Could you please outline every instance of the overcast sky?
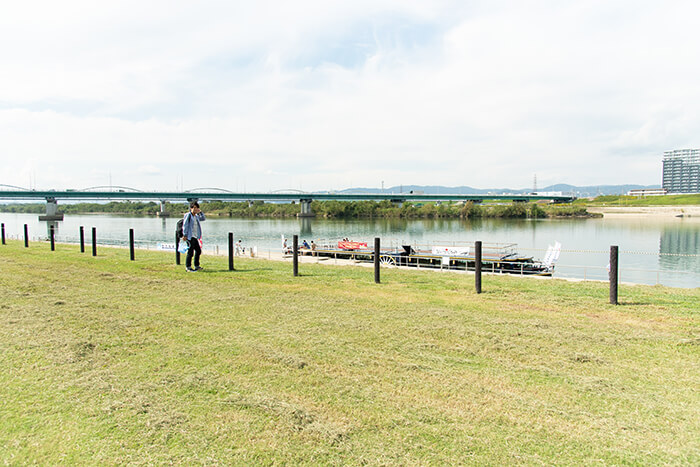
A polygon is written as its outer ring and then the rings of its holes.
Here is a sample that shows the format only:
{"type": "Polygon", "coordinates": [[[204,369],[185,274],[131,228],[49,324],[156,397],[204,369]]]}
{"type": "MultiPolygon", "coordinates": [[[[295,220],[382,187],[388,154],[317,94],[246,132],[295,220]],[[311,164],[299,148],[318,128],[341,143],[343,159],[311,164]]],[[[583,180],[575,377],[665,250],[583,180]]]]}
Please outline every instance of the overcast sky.
{"type": "Polygon", "coordinates": [[[0,183],[42,189],[120,185],[153,191],[210,187],[252,191],[292,189],[319,190],[416,184],[429,185],[524,188],[532,186],[535,173],[540,187],[555,183],[590,185],[633,183],[660,184],[663,150],[700,146],[700,39],[698,35],[699,1],[469,1],[412,0],[294,1],[22,1],[4,3],[0,20],[0,183]]]}

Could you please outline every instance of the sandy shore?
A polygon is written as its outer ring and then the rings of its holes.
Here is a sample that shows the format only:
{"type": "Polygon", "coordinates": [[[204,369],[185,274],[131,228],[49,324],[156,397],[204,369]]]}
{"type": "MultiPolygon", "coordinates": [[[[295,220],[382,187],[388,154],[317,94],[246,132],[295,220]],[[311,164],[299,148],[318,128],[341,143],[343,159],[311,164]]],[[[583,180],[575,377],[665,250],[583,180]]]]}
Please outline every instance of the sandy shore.
{"type": "Polygon", "coordinates": [[[657,206],[643,207],[621,206],[591,207],[587,208],[588,212],[601,214],[605,217],[687,217],[700,218],[700,205],[684,205],[680,206],[657,206]]]}

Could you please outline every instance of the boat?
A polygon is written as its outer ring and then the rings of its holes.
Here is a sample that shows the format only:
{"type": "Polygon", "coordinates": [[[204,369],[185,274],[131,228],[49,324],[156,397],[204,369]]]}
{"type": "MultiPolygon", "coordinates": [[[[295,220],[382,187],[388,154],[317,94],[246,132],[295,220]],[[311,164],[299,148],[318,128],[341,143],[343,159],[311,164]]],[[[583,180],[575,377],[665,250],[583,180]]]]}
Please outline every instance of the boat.
{"type": "MultiPolygon", "coordinates": [[[[444,270],[475,270],[476,258],[473,244],[462,243],[461,245],[443,246],[439,245],[421,249],[413,244],[381,249],[379,261],[382,266],[428,268],[444,270]]],[[[482,244],[481,268],[483,272],[546,276],[552,276],[561,251],[561,244],[556,241],[554,245],[550,245],[543,260],[538,260],[532,257],[519,254],[515,243],[505,244],[482,244]]],[[[348,259],[360,262],[370,262],[374,260],[374,250],[365,242],[351,241],[345,239],[336,241],[317,241],[314,249],[299,249],[300,255],[310,255],[326,258],[348,259]]]]}

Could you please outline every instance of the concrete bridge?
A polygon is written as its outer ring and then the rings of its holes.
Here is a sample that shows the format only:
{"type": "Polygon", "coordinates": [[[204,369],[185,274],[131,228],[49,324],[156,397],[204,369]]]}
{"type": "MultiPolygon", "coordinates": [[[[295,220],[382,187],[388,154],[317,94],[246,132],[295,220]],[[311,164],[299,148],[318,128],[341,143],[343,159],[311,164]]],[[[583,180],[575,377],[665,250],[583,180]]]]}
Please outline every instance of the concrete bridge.
{"type": "Polygon", "coordinates": [[[310,204],[316,200],[357,201],[366,200],[379,201],[388,200],[394,203],[402,203],[408,201],[431,202],[469,201],[480,203],[486,200],[498,200],[518,202],[529,202],[543,200],[559,203],[568,203],[574,200],[574,196],[505,194],[497,195],[471,194],[434,194],[412,193],[339,193],[325,192],[311,193],[296,191],[264,193],[254,193],[234,192],[213,188],[201,189],[179,192],[155,192],[139,191],[125,187],[98,187],[80,190],[47,190],[43,191],[12,188],[4,190],[0,187],[0,200],[20,201],[33,200],[45,200],[47,204],[46,216],[39,216],[43,220],[62,220],[62,214],[57,211],[58,200],[104,201],[111,200],[126,200],[155,201],[161,203],[161,211],[165,216],[164,205],[166,201],[192,201],[196,200],[219,201],[249,201],[299,202],[301,207],[299,217],[314,217],[310,204]]]}

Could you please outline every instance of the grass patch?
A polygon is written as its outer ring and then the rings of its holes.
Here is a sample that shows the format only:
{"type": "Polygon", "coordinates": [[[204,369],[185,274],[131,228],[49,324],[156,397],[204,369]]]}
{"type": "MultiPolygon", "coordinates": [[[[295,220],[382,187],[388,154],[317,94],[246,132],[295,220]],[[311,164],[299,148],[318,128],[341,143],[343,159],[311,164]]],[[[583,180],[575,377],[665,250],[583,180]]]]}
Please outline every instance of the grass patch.
{"type": "Polygon", "coordinates": [[[382,270],[382,284],[374,284],[371,268],[300,264],[301,277],[292,277],[291,264],[237,258],[235,272],[227,272],[227,258],[203,257],[206,272],[188,274],[165,253],[137,251],[137,262],[128,262],[128,250],[100,248],[98,258],[79,253],[76,246],[59,245],[53,254],[46,244],[11,242],[0,249],[0,463],[19,464],[161,464],[507,464],[621,464],[644,463],[697,464],[700,460],[700,331],[698,325],[699,290],[627,285],[620,289],[621,306],[608,305],[606,284],[484,276],[484,294],[474,294],[473,276],[425,271],[382,270]]]}
{"type": "Polygon", "coordinates": [[[633,207],[656,206],[671,206],[694,205],[700,205],[700,194],[684,194],[680,195],[650,196],[643,197],[622,195],[614,195],[598,196],[592,200],[584,199],[576,200],[574,204],[588,206],[628,206],[633,207]]]}

